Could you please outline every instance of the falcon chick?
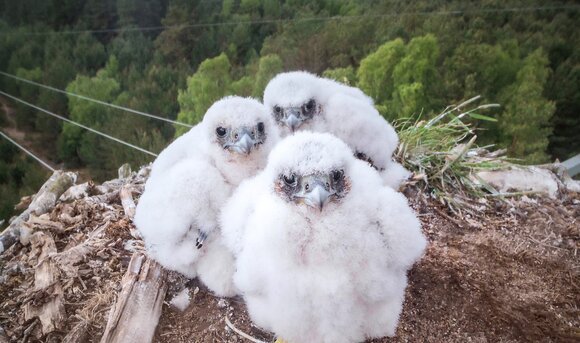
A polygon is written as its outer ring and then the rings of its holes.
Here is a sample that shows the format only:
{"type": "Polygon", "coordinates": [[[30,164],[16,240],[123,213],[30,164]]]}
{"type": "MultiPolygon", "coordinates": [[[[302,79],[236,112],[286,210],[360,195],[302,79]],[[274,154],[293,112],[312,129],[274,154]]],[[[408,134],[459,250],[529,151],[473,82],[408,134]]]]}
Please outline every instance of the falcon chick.
{"type": "Polygon", "coordinates": [[[149,255],[165,267],[191,277],[199,276],[202,282],[219,296],[235,296],[236,290],[232,283],[234,263],[233,256],[222,244],[218,219],[221,208],[241,180],[254,175],[265,166],[268,154],[278,139],[277,129],[263,105],[254,99],[237,97],[227,97],[213,104],[206,113],[202,122],[167,147],[153,164],[151,173],[137,207],[134,222],[142,235],[149,255]]]}
{"type": "Polygon", "coordinates": [[[385,183],[397,190],[401,182],[409,176],[409,172],[399,164],[392,160],[392,155],[398,144],[398,136],[394,129],[379,113],[375,108],[371,98],[367,96],[358,88],[350,87],[332,80],[324,78],[302,71],[280,73],[269,82],[264,92],[264,103],[271,113],[281,130],[281,134],[285,136],[299,130],[308,130],[318,132],[329,132],[335,135],[349,145],[359,159],[367,161],[380,171],[385,183]]]}
{"type": "Polygon", "coordinates": [[[258,325],[273,332],[292,343],[303,342],[358,342],[370,338],[394,335],[404,298],[407,271],[421,256],[427,244],[418,220],[402,194],[382,185],[382,178],[366,163],[356,159],[347,145],[331,134],[299,132],[278,144],[271,153],[265,170],[253,178],[243,182],[226,204],[221,214],[223,241],[236,256],[236,270],[233,281],[244,297],[252,320],[258,325]]]}

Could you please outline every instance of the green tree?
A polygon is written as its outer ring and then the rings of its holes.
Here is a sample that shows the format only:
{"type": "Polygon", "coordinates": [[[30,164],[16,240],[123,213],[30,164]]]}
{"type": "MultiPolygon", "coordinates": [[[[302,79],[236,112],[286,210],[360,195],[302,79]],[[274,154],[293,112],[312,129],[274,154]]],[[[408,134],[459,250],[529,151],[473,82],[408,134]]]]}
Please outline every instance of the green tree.
{"type": "Polygon", "coordinates": [[[230,87],[232,94],[234,94],[247,97],[252,96],[253,89],[255,85],[255,78],[249,75],[246,75],[235,81],[231,83],[230,87]]]}
{"type": "MultiPolygon", "coordinates": [[[[71,124],[65,123],[59,141],[59,151],[60,155],[65,161],[74,162],[81,162],[99,170],[99,164],[108,157],[103,155],[102,151],[98,148],[103,139],[95,134],[78,127],[71,124]]],[[[96,99],[107,102],[113,102],[120,92],[120,87],[119,83],[108,75],[106,69],[101,71],[94,77],[90,77],[79,75],[67,86],[66,90],[72,93],[81,94],[96,99]]],[[[100,130],[109,120],[113,120],[114,116],[111,109],[98,104],[74,97],[69,96],[68,101],[69,113],[70,119],[95,129],[100,130]]],[[[112,59],[108,65],[114,65],[116,60],[112,59]]]]}
{"type": "Polygon", "coordinates": [[[357,83],[357,74],[352,66],[347,66],[349,67],[340,68],[328,69],[324,71],[322,75],[323,77],[332,79],[350,86],[355,86],[357,83]]]}
{"type": "Polygon", "coordinates": [[[509,41],[502,44],[491,45],[487,44],[462,44],[458,46],[450,57],[444,61],[444,79],[446,91],[454,97],[448,100],[454,102],[480,95],[493,101],[497,100],[497,95],[507,86],[513,83],[521,64],[517,42],[509,41]]]}
{"type": "Polygon", "coordinates": [[[555,104],[543,97],[544,89],[551,70],[548,66],[548,60],[542,49],[538,49],[524,59],[523,66],[517,74],[516,82],[505,91],[503,97],[506,109],[501,115],[499,124],[504,138],[504,145],[508,147],[508,152],[512,156],[524,159],[527,163],[539,163],[546,162],[549,158],[546,151],[549,142],[548,138],[552,131],[550,121],[555,109],[555,104]]]}
{"type": "MultiPolygon", "coordinates": [[[[20,151],[11,143],[2,138],[0,141],[0,156],[3,156],[0,160],[0,220],[4,219],[6,226],[11,217],[16,214],[14,210],[14,205],[17,204],[22,196],[27,195],[34,194],[40,186],[49,176],[49,172],[43,167],[20,151]]],[[[0,231],[2,231],[3,227],[0,227],[0,231]]]]}
{"type": "Polygon", "coordinates": [[[252,94],[252,96],[261,99],[265,88],[269,81],[277,74],[283,70],[283,66],[282,61],[278,55],[273,54],[267,55],[260,58],[259,63],[258,70],[256,74],[252,94]]]}
{"type": "Polygon", "coordinates": [[[556,115],[552,118],[552,122],[554,129],[553,134],[550,138],[550,153],[561,160],[569,158],[580,152],[580,51],[576,50],[574,53],[560,64],[554,72],[547,88],[546,93],[550,99],[555,101],[556,105],[556,115]]]}
{"type": "MultiPolygon", "coordinates": [[[[76,75],[72,55],[72,50],[74,42],[72,37],[60,37],[55,35],[47,37],[44,49],[44,63],[42,69],[42,76],[39,82],[59,89],[63,89],[73,80],[76,75]]],[[[38,106],[62,115],[66,115],[68,108],[67,97],[50,90],[39,88],[39,93],[37,102],[38,106]]],[[[44,114],[36,115],[35,129],[40,132],[46,141],[56,142],[62,127],[62,122],[44,114]]],[[[55,148],[50,150],[53,156],[57,154],[56,149],[52,143],[50,146],[55,148]]]]}
{"type": "MultiPolygon", "coordinates": [[[[224,96],[230,94],[229,88],[232,81],[230,74],[231,65],[226,55],[223,53],[216,57],[208,59],[201,63],[196,73],[187,79],[187,89],[179,91],[178,100],[180,107],[180,111],[177,117],[179,121],[191,124],[195,124],[199,122],[212,103],[224,96]]],[[[187,131],[187,128],[181,127],[176,127],[176,135],[178,136],[187,131]]]]}
{"type": "Polygon", "coordinates": [[[389,104],[392,98],[394,91],[394,85],[393,72],[395,68],[405,55],[405,45],[402,39],[397,39],[381,45],[375,52],[370,54],[363,59],[357,72],[358,85],[365,93],[373,98],[377,107],[382,114],[387,113],[389,104]]]}
{"type": "Polygon", "coordinates": [[[437,63],[439,55],[439,49],[437,40],[433,35],[430,34],[414,38],[406,45],[400,38],[386,43],[363,59],[357,73],[359,87],[374,99],[378,110],[389,119],[417,115],[424,111],[430,111],[437,107],[438,80],[437,63]]]}
{"type": "MultiPolygon", "coordinates": [[[[17,102],[15,105],[17,112],[16,121],[18,128],[24,129],[33,130],[35,122],[37,117],[38,111],[26,105],[17,102]]],[[[40,91],[38,87],[20,82],[17,83],[18,89],[18,93],[22,99],[28,102],[37,103],[37,101],[40,91]]],[[[30,69],[19,68],[16,72],[16,76],[29,80],[38,82],[42,82],[42,73],[41,69],[37,67],[38,68],[30,69]]]]}
{"type": "Polygon", "coordinates": [[[414,114],[431,111],[441,106],[437,101],[437,93],[439,80],[437,69],[437,63],[439,55],[439,49],[436,37],[430,34],[424,36],[413,38],[406,47],[405,56],[395,67],[393,71],[394,90],[393,93],[393,108],[388,111],[391,117],[407,117],[414,114]]]}
{"type": "MultiPolygon", "coordinates": [[[[465,43],[458,46],[444,62],[443,85],[445,92],[444,98],[448,104],[455,103],[480,95],[488,102],[497,103],[503,103],[503,99],[499,98],[506,88],[515,82],[517,73],[521,66],[520,49],[517,42],[512,40],[507,40],[494,45],[483,43],[479,44],[465,43]]],[[[500,139],[500,132],[497,122],[485,121],[474,121],[473,125],[480,129],[478,141],[484,144],[497,144],[500,139]]],[[[489,114],[495,117],[494,113],[489,114]]]]}
{"type": "Polygon", "coordinates": [[[163,0],[116,0],[116,7],[119,18],[118,24],[123,27],[132,26],[145,27],[160,26],[161,17],[163,12],[163,0]]]}
{"type": "Polygon", "coordinates": [[[75,64],[75,70],[80,73],[91,73],[102,68],[107,61],[107,57],[104,46],[89,33],[82,33],[77,38],[73,52],[73,60],[75,64]]]}
{"type": "Polygon", "coordinates": [[[145,69],[152,58],[153,46],[152,41],[140,32],[129,31],[119,34],[109,45],[109,53],[115,55],[118,61],[120,70],[125,71],[131,68],[141,74],[145,69]]]}

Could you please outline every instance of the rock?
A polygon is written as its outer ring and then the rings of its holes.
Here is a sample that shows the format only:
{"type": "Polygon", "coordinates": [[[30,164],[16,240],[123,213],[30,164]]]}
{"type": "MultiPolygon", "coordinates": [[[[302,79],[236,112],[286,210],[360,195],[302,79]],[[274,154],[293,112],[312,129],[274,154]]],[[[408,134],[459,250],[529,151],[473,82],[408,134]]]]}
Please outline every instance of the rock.
{"type": "Polygon", "coordinates": [[[516,192],[526,192],[547,194],[550,198],[556,198],[559,190],[559,186],[560,182],[556,176],[551,171],[536,167],[525,167],[513,167],[509,169],[490,171],[481,171],[476,173],[477,179],[473,181],[481,183],[477,178],[481,179],[486,183],[492,186],[501,193],[516,192]]]}
{"type": "Polygon", "coordinates": [[[171,305],[177,309],[181,311],[183,311],[189,306],[191,298],[189,294],[189,288],[186,287],[175,296],[173,298],[170,302],[171,305]]]}

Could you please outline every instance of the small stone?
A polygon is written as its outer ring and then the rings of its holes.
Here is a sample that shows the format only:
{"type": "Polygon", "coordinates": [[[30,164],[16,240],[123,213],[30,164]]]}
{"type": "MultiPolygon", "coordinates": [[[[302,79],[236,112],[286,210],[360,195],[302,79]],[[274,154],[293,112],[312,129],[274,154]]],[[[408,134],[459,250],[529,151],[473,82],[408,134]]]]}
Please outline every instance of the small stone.
{"type": "Polygon", "coordinates": [[[225,308],[227,305],[227,303],[225,299],[220,299],[217,304],[218,307],[221,308],[225,308]]]}

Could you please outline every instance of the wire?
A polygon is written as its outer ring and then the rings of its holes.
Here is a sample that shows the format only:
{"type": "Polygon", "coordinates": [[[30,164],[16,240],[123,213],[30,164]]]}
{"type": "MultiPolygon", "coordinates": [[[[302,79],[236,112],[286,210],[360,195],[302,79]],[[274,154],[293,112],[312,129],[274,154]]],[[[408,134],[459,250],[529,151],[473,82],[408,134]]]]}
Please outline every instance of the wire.
{"type": "Polygon", "coordinates": [[[187,124],[158,116],[135,110],[121,106],[109,103],[78,94],[59,89],[51,86],[46,85],[33,81],[22,78],[15,75],[0,71],[0,74],[13,79],[30,84],[51,90],[60,93],[72,96],[106,106],[125,111],[144,116],[155,119],[160,120],[174,124],[184,126],[190,128],[194,126],[187,124]]]}
{"type": "Polygon", "coordinates": [[[124,141],[84,125],[76,122],[64,117],[44,109],[27,102],[4,92],[0,90],[0,94],[10,98],[33,108],[74,125],[78,126],[94,133],[115,141],[119,143],[127,146],[137,150],[155,157],[159,155],[124,141]]]}
{"type": "Polygon", "coordinates": [[[25,148],[12,139],[7,135],[1,131],[0,130],[0,135],[4,137],[7,140],[12,143],[27,154],[33,158],[45,167],[53,172],[56,170],[46,162],[41,159],[25,148]]]}
{"type": "Polygon", "coordinates": [[[16,32],[0,33],[0,35],[48,35],[71,34],[96,33],[130,32],[137,31],[159,31],[167,29],[180,28],[184,29],[187,28],[230,26],[242,24],[252,25],[294,22],[322,21],[343,20],[371,18],[386,18],[410,15],[451,15],[466,14],[489,13],[518,12],[543,11],[546,10],[580,10],[580,5],[564,5],[560,6],[523,7],[505,8],[499,8],[468,10],[430,11],[402,12],[396,12],[384,14],[341,16],[314,17],[304,18],[276,19],[270,19],[205,23],[183,24],[162,26],[142,27],[132,27],[90,30],[77,30],[46,32],[16,32]]]}

